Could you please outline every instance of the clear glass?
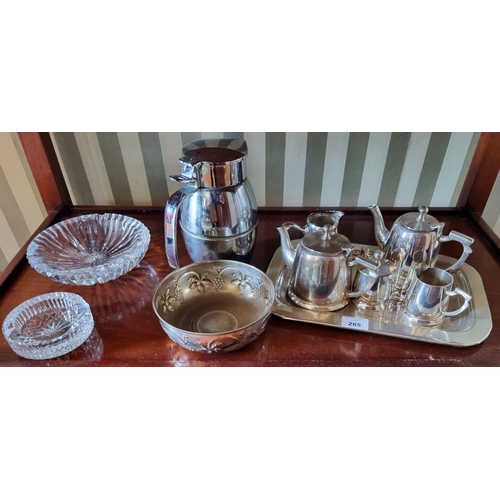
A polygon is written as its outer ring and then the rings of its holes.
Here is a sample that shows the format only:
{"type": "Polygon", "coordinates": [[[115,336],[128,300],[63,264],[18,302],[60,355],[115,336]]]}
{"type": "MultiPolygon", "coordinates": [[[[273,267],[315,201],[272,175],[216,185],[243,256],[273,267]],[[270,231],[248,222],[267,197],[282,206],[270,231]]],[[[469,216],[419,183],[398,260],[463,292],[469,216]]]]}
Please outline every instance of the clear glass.
{"type": "Polygon", "coordinates": [[[151,237],[148,229],[139,220],[123,215],[110,213],[110,214],[92,214],[71,218],[54,225],[40,233],[29,245],[27,251],[27,258],[31,266],[39,273],[61,283],[79,285],[92,285],[109,281],[117,278],[128,272],[139,264],[149,247],[151,237]]]}
{"type": "Polygon", "coordinates": [[[48,359],[64,355],[82,345],[90,336],[94,327],[94,321],[89,305],[79,295],[63,292],[55,292],[41,295],[25,301],[10,312],[5,319],[2,328],[2,332],[10,346],[19,356],[30,359],[48,359]]]}

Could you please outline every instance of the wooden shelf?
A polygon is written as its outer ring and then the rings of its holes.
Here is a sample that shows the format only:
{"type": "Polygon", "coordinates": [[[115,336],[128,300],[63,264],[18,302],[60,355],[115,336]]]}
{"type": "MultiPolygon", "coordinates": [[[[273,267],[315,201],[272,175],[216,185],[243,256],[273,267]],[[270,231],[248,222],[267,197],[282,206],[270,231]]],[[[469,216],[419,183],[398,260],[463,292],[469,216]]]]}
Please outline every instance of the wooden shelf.
{"type": "MultiPolygon", "coordinates": [[[[87,342],[76,350],[63,357],[44,361],[25,360],[14,353],[1,335],[0,342],[0,366],[364,366],[500,366],[500,335],[499,280],[500,261],[495,248],[474,221],[464,213],[454,210],[431,213],[446,224],[445,233],[455,230],[474,237],[473,251],[467,262],[481,274],[492,315],[493,329],[488,338],[480,345],[464,348],[435,345],[365,333],[289,321],[273,316],[263,334],[243,349],[225,354],[208,354],[191,352],[172,342],[162,330],[151,305],[152,294],[157,283],[170,272],[165,253],[162,209],[148,208],[73,207],[62,210],[50,223],[85,213],[113,211],[136,217],[148,227],[152,236],[150,247],[141,265],[115,281],[89,287],[60,284],[38,274],[31,268],[22,254],[7,272],[2,273],[3,282],[0,286],[0,323],[21,302],[40,294],[57,291],[68,291],[79,294],[89,303],[95,319],[95,330],[87,342]]],[[[257,241],[249,263],[265,272],[280,242],[276,227],[289,220],[303,224],[310,210],[268,210],[260,210],[257,241]]],[[[338,230],[353,242],[374,245],[373,218],[367,210],[346,211],[338,230]]],[[[460,245],[451,242],[441,247],[444,254],[457,258],[461,251],[460,245]]],[[[181,266],[190,263],[181,238],[179,249],[181,266]]],[[[384,212],[388,228],[401,212],[395,211],[384,212]]]]}

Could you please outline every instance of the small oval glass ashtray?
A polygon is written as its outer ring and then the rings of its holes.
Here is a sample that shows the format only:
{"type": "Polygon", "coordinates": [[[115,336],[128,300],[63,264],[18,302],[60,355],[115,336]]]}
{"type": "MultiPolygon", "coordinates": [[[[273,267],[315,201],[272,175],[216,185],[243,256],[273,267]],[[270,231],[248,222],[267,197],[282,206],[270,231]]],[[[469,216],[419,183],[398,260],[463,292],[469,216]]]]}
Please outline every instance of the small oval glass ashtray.
{"type": "Polygon", "coordinates": [[[87,340],[94,328],[94,321],[89,305],[79,295],[65,292],[56,292],[41,295],[28,300],[13,309],[6,317],[2,326],[2,332],[13,351],[21,357],[38,360],[57,357],[65,354],[77,348],[87,340]]]}
{"type": "Polygon", "coordinates": [[[97,283],[104,283],[122,276],[138,265],[148,250],[151,237],[149,230],[137,219],[119,214],[109,213],[107,214],[90,214],[67,219],[48,228],[35,237],[28,247],[26,255],[30,266],[41,274],[61,283],[79,285],[93,285],[97,283]]]}

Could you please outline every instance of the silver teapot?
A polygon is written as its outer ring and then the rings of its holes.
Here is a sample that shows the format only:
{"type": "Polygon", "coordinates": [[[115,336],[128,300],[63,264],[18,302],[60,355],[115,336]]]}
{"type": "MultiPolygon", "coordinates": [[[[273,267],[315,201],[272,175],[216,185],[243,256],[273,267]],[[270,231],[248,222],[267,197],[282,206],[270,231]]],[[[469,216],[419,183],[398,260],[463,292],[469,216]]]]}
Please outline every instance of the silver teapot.
{"type": "Polygon", "coordinates": [[[475,239],[456,231],[451,231],[448,236],[442,235],[445,223],[440,223],[433,217],[427,214],[428,208],[424,206],[419,207],[419,211],[407,213],[399,217],[394,223],[390,231],[385,226],[381,212],[377,205],[368,206],[374,217],[375,227],[375,236],[378,246],[383,252],[383,258],[402,263],[403,275],[408,271],[417,252],[426,252],[426,266],[434,266],[438,256],[441,243],[449,241],[456,241],[462,244],[463,250],[461,257],[445,271],[451,272],[463,264],[472,251],[470,247],[475,239]]]}
{"type": "Polygon", "coordinates": [[[301,307],[316,311],[334,311],[345,307],[351,298],[360,296],[374,284],[377,278],[377,264],[362,257],[350,258],[353,248],[349,240],[336,232],[336,226],[325,224],[321,230],[310,232],[291,222],[288,222],[277,228],[280,234],[282,255],[285,263],[291,270],[291,277],[287,292],[291,300],[301,307]],[[362,289],[355,291],[351,291],[351,279],[350,268],[357,264],[369,269],[371,276],[362,289]],[[295,249],[292,244],[288,232],[292,227],[301,230],[305,233],[295,249]]]}
{"type": "Polygon", "coordinates": [[[170,176],[171,179],[183,183],[184,187],[174,193],[167,202],[165,210],[165,246],[169,265],[173,268],[179,268],[177,248],[177,223],[179,223],[188,254],[193,261],[228,259],[235,260],[245,260],[254,246],[258,220],[256,199],[251,185],[246,175],[246,160],[247,148],[246,141],[236,139],[231,141],[230,147],[220,147],[224,140],[218,139],[193,141],[182,148],[183,156],[179,160],[182,165],[181,174],[170,176]]]}

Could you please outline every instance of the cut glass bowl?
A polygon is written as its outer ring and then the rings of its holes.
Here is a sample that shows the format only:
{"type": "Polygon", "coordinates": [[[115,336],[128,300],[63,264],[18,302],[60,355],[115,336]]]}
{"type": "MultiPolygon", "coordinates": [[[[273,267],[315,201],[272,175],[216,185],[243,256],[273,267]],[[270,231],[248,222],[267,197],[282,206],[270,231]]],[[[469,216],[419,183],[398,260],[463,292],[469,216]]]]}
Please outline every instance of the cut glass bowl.
{"type": "Polygon", "coordinates": [[[56,292],[41,295],[25,301],[10,312],[5,319],[2,328],[3,334],[13,351],[20,356],[25,358],[39,360],[52,358],[64,355],[78,347],[88,339],[94,329],[94,321],[89,305],[79,295],[63,292],[56,292]]]}
{"type": "Polygon", "coordinates": [[[148,249],[151,237],[149,230],[137,219],[118,214],[109,213],[107,214],[92,214],[71,218],[49,227],[34,238],[27,249],[27,258],[31,267],[41,274],[61,283],[79,285],[92,285],[109,281],[117,278],[128,272],[139,264],[148,249]]]}

